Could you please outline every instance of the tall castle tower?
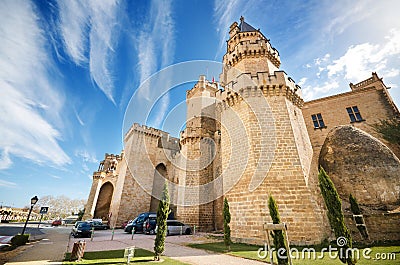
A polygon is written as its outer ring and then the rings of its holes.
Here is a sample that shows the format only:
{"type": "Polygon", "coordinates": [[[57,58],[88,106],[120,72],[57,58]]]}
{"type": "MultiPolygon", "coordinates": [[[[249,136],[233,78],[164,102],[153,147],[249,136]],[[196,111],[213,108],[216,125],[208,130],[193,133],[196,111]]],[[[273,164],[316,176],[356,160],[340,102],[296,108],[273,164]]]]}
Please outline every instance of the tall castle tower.
{"type": "Polygon", "coordinates": [[[211,198],[214,189],[212,182],[214,177],[213,166],[217,148],[214,138],[218,126],[215,118],[216,94],[218,90],[217,84],[208,82],[204,76],[200,76],[199,80],[193,88],[187,91],[186,104],[187,102],[187,115],[186,128],[181,134],[181,154],[185,159],[185,171],[180,184],[186,188],[179,193],[181,205],[177,210],[178,218],[185,222],[198,227],[202,230],[211,230],[215,228],[215,218],[213,197],[211,198]]]}
{"type": "Polygon", "coordinates": [[[312,148],[301,110],[303,103],[299,86],[283,71],[279,70],[280,64],[279,52],[274,48],[263,34],[244,21],[243,16],[239,25],[235,21],[230,28],[230,37],[227,43],[227,51],[223,58],[224,67],[219,79],[225,91],[217,94],[218,105],[221,127],[221,158],[224,195],[229,200],[232,215],[231,226],[233,237],[249,241],[263,239],[262,226],[264,222],[271,222],[267,205],[269,194],[276,199],[280,212],[282,221],[288,223],[290,240],[299,243],[320,242],[326,234],[321,206],[317,203],[309,183],[312,148]]]}

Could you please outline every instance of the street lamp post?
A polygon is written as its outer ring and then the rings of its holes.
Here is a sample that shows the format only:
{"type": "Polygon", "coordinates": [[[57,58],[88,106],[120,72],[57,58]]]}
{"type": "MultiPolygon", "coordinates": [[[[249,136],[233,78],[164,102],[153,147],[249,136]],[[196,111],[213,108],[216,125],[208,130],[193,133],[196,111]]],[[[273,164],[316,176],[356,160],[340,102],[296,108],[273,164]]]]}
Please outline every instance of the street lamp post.
{"type": "Polygon", "coordinates": [[[36,204],[39,199],[38,200],[37,196],[33,196],[35,197],[31,198],[31,207],[28,214],[25,224],[22,231],[22,235],[24,234],[29,218],[35,204],[36,204]]]}

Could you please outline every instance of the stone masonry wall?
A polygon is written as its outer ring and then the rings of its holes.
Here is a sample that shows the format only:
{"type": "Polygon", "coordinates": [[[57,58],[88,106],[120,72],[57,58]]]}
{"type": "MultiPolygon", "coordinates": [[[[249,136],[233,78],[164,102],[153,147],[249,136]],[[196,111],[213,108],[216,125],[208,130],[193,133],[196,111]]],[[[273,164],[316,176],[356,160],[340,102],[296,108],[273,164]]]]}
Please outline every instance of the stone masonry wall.
{"type": "MultiPolygon", "coordinates": [[[[369,235],[369,240],[376,241],[400,240],[400,213],[383,213],[381,214],[372,214],[364,215],[364,219],[369,235]]],[[[345,215],[345,222],[347,226],[351,232],[352,237],[354,241],[364,241],[361,236],[357,228],[353,219],[352,215],[345,215]]]]}
{"type": "Polygon", "coordinates": [[[374,88],[366,88],[329,97],[322,99],[315,100],[305,103],[302,110],[308,133],[314,150],[314,157],[318,157],[321,148],[329,131],[333,128],[339,125],[345,125],[350,124],[368,133],[377,138],[387,145],[398,157],[400,154],[399,150],[392,145],[389,144],[377,133],[373,129],[370,125],[375,123],[382,119],[392,118],[396,114],[393,108],[388,103],[382,90],[377,90],[374,88]],[[349,116],[346,110],[347,107],[351,107],[357,105],[362,117],[366,121],[351,123],[349,116]],[[321,113],[326,127],[321,129],[315,129],[310,115],[321,113]]]}
{"type": "MultiPolygon", "coordinates": [[[[246,168],[240,179],[226,195],[230,204],[232,219],[231,223],[232,237],[248,242],[260,242],[264,240],[263,223],[271,221],[267,205],[269,193],[277,200],[282,222],[288,223],[289,229],[289,238],[291,242],[299,244],[307,244],[318,243],[326,237],[326,233],[319,207],[315,202],[306,182],[306,177],[303,170],[296,143],[287,108],[286,100],[284,96],[267,97],[273,116],[275,129],[276,148],[273,153],[269,152],[265,153],[260,157],[261,151],[260,146],[273,143],[273,139],[265,138],[257,127],[260,123],[259,119],[268,119],[260,124],[270,125],[271,119],[267,114],[256,118],[254,114],[254,106],[265,106],[263,97],[246,98],[247,101],[261,101],[251,103],[252,109],[248,108],[245,102],[241,101],[229,107],[229,110],[222,110],[221,119],[222,125],[228,128],[221,133],[222,164],[224,177],[224,189],[230,185],[231,179],[225,179],[242,168],[246,168]],[[244,124],[249,141],[248,145],[243,144],[236,150],[231,150],[230,146],[232,139],[237,139],[235,133],[237,125],[236,115],[240,117],[240,121],[244,124]],[[253,191],[249,188],[257,171],[256,167],[257,163],[268,163],[259,158],[268,160],[273,157],[272,164],[263,181],[253,191]],[[242,153],[248,153],[250,158],[243,160],[242,153]]],[[[268,113],[268,109],[260,109],[255,112],[263,112],[268,113]]]]}

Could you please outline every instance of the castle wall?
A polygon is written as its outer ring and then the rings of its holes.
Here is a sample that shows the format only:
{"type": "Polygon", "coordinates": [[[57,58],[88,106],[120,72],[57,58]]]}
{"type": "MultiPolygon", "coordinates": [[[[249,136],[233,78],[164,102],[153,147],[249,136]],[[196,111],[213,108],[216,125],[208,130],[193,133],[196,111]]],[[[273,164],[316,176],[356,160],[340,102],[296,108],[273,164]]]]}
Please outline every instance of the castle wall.
{"type": "Polygon", "coordinates": [[[239,180],[225,195],[230,203],[231,214],[232,218],[231,223],[232,236],[245,242],[260,242],[265,239],[262,227],[265,222],[271,222],[267,205],[269,193],[276,199],[280,212],[282,222],[288,223],[289,229],[289,238],[292,243],[307,244],[320,242],[326,236],[320,207],[315,202],[311,192],[307,185],[304,171],[308,166],[306,161],[300,159],[300,154],[312,152],[307,147],[306,140],[297,144],[290,117],[286,97],[277,95],[273,97],[250,97],[240,100],[221,111],[221,124],[226,128],[221,130],[221,151],[224,182],[224,190],[230,186],[236,180],[229,178],[245,167],[245,169],[239,180]],[[261,169],[257,168],[260,163],[266,165],[268,159],[272,159],[272,164],[268,171],[264,173],[265,177],[258,186],[254,186],[254,177],[257,181],[261,169]],[[237,128],[241,126],[237,123],[243,123],[248,138],[242,136],[237,128]],[[237,145],[233,143],[236,139],[249,140],[247,144],[237,145]],[[276,148],[263,150],[263,146],[267,146],[273,142],[275,137],[276,148]],[[267,100],[270,110],[266,107],[264,100],[267,100]],[[248,154],[248,159],[244,158],[242,154],[248,154]],[[257,116],[257,113],[264,113],[264,115],[257,116]],[[246,103],[250,103],[251,109],[246,103]],[[271,134],[272,129],[275,133],[271,134]]]}
{"type": "Polygon", "coordinates": [[[302,110],[307,129],[314,151],[314,156],[318,157],[322,146],[329,131],[336,126],[350,124],[366,132],[379,139],[389,147],[399,158],[400,154],[400,150],[383,139],[370,125],[378,122],[382,119],[394,118],[398,113],[389,102],[387,98],[387,91],[382,89],[378,90],[373,87],[369,87],[321,99],[305,102],[304,106],[302,110]],[[353,106],[357,106],[364,121],[351,123],[349,116],[345,108],[353,106]],[[325,124],[327,128],[315,129],[310,115],[321,113],[325,124]]]}
{"type": "MultiPolygon", "coordinates": [[[[159,130],[134,124],[125,137],[125,151],[124,162],[127,164],[121,170],[118,188],[120,198],[119,209],[117,209],[118,204],[115,204],[113,210],[117,213],[114,220],[117,225],[121,224],[125,221],[133,219],[140,213],[150,211],[152,194],[159,198],[161,194],[165,179],[161,174],[156,173],[156,168],[159,164],[163,164],[167,170],[166,174],[169,180],[173,182],[178,180],[175,173],[175,165],[171,163],[178,149],[177,138],[171,138],[165,133],[159,130]],[[153,185],[156,178],[157,185],[153,185]]],[[[170,192],[171,201],[176,200],[176,189],[170,192]]]]}

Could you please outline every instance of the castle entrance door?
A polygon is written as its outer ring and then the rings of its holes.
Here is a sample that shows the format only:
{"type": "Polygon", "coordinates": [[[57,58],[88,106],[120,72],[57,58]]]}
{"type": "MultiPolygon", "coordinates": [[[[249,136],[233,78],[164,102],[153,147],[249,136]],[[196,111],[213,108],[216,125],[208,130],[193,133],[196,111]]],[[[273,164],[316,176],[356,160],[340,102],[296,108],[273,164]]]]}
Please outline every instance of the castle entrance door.
{"type": "Polygon", "coordinates": [[[114,188],[112,184],[109,182],[105,182],[100,189],[99,194],[97,201],[96,206],[94,213],[94,218],[99,219],[107,220],[110,208],[111,201],[113,193],[114,188]]]}
{"type": "Polygon", "coordinates": [[[167,170],[165,165],[161,163],[157,165],[157,166],[154,173],[153,184],[151,200],[150,205],[150,212],[157,212],[158,206],[162,193],[165,181],[167,178],[167,170]]]}

